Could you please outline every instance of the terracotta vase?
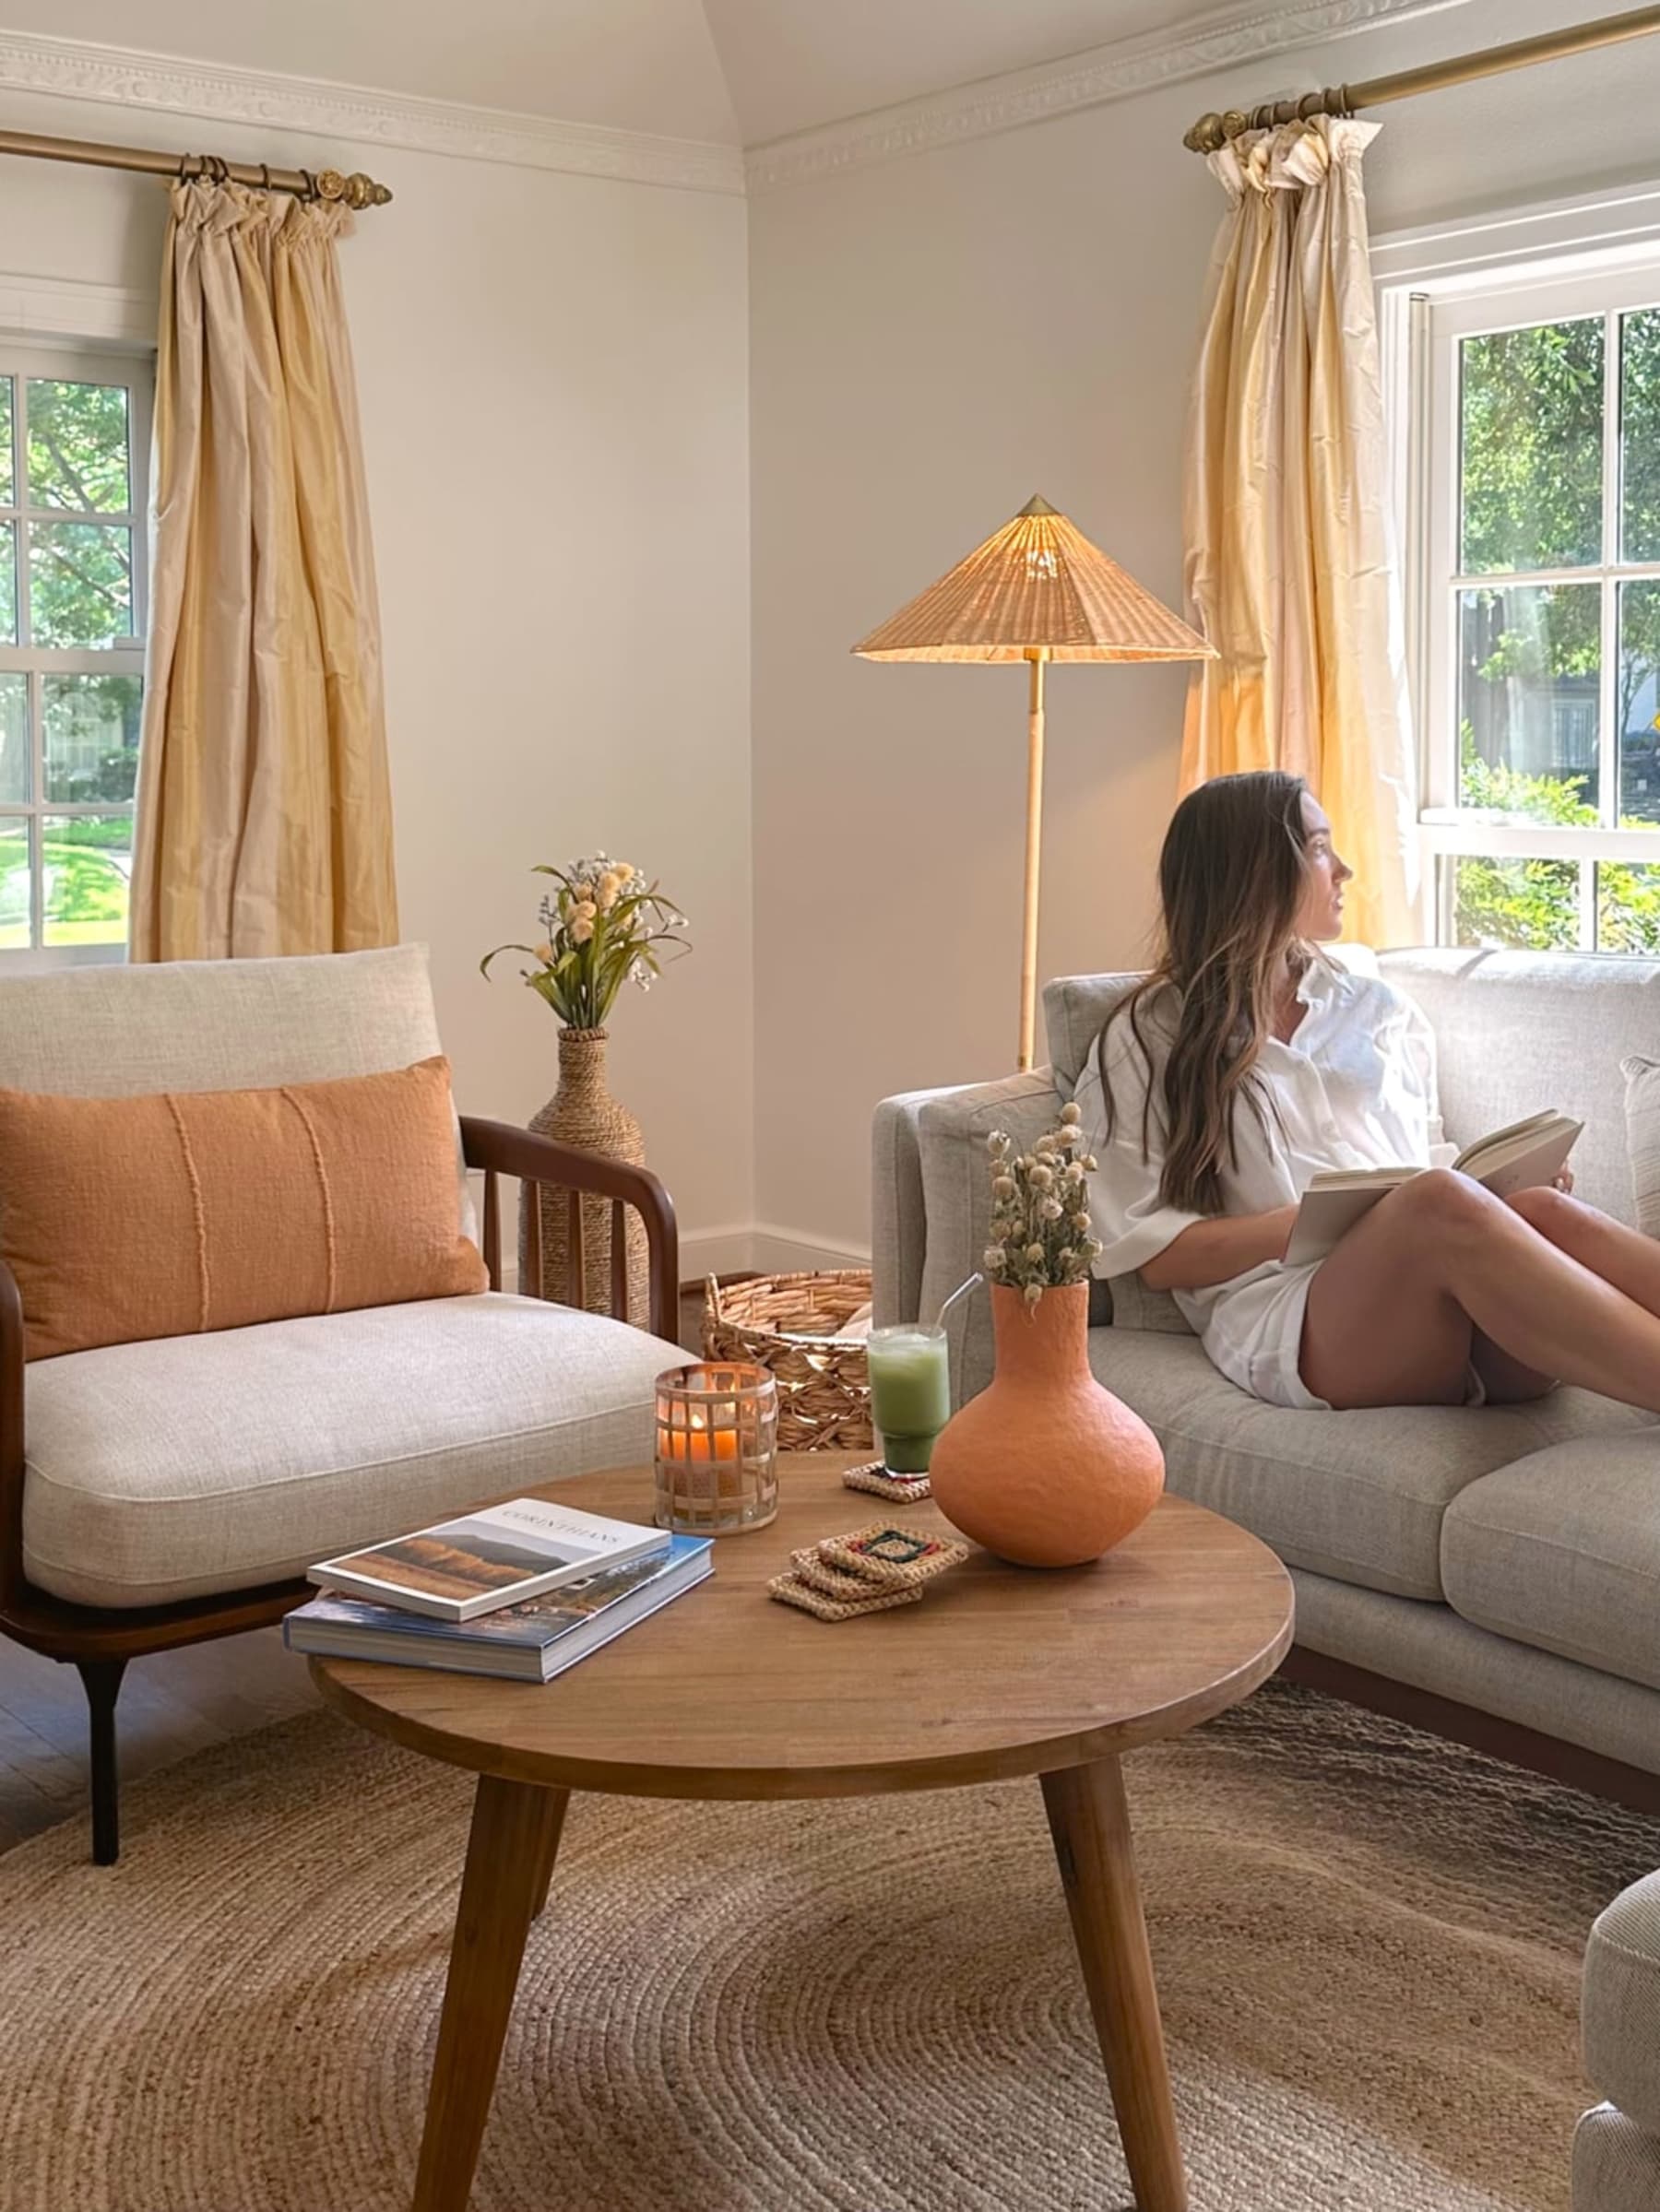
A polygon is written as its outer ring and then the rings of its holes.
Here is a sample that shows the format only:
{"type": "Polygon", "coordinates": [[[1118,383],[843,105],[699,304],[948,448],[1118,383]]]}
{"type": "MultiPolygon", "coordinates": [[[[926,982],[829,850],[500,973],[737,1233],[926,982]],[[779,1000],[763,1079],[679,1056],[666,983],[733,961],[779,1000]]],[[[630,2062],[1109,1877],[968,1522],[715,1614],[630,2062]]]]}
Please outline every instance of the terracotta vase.
{"type": "MultiPolygon", "coordinates": [[[[530,1120],[531,1131],[634,1165],[645,1165],[645,1145],[639,1123],[609,1092],[606,1067],[607,1031],[559,1030],[559,1081],[554,1095],[530,1120]]],[[[519,1284],[524,1294],[577,1305],[568,1189],[546,1184],[540,1187],[541,1281],[532,1282],[528,1233],[528,1191],[521,1206],[519,1284]]],[[[584,1307],[592,1312],[611,1312],[611,1201],[598,1194],[584,1194],[580,1200],[584,1307]]],[[[645,1328],[649,1312],[648,1246],[641,1216],[631,1207],[624,1210],[629,1319],[645,1328]]]]}
{"type": "Polygon", "coordinates": [[[934,1444],[931,1468],[931,1493],[942,1512],[962,1532],[1005,1560],[1032,1567],[1069,1567],[1093,1561],[1130,1534],[1151,1512],[1164,1487],[1164,1461],[1157,1440],[1140,1417],[1095,1380],[1087,1359],[1088,1285],[1083,1283],[1049,1289],[1029,1308],[1018,1291],[999,1284],[991,1287],[997,1364],[991,1384],[954,1416],[934,1444]]]}

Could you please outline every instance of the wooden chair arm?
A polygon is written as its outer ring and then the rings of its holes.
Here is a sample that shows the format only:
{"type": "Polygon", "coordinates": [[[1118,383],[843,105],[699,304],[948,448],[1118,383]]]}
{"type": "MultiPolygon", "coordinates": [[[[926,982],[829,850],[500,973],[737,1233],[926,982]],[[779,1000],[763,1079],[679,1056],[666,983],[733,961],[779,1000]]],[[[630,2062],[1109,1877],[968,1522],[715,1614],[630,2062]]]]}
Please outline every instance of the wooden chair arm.
{"type": "Polygon", "coordinates": [[[23,1585],[23,1506],[25,1448],[24,1402],[25,1333],[21,1295],[10,1269],[0,1260],[0,1609],[13,1603],[23,1585]]]}
{"type": "MultiPolygon", "coordinates": [[[[460,1119],[465,1164],[492,1177],[501,1172],[528,1183],[550,1183],[573,1190],[592,1192],[636,1209],[645,1224],[649,1253],[649,1331],[672,1344],[679,1334],[679,1241],[674,1208],[666,1188],[648,1170],[565,1144],[511,1125],[463,1115],[460,1119]]],[[[493,1232],[492,1182],[487,1185],[486,1258],[493,1283],[499,1283],[499,1228],[493,1232]]]]}

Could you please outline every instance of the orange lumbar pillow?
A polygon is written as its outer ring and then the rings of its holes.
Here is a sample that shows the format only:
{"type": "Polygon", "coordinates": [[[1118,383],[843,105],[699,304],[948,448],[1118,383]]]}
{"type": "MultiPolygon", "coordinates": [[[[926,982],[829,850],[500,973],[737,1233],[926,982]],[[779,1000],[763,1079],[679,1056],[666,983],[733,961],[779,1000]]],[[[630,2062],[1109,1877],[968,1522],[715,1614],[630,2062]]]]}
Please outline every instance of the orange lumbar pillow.
{"type": "Polygon", "coordinates": [[[19,1283],[30,1360],[101,1346],[485,1290],[488,1277],[477,1248],[458,1231],[449,1062],[437,1056],[398,1071],[267,1089],[86,1099],[0,1089],[0,1252],[19,1283]]]}

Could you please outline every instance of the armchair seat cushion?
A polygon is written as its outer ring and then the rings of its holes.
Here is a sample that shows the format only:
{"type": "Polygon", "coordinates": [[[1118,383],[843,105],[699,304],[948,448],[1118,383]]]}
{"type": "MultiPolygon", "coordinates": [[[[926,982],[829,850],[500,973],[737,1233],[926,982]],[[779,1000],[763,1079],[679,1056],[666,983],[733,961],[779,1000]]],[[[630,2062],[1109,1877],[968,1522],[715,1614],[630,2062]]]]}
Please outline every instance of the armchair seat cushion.
{"type": "MultiPolygon", "coordinates": [[[[24,1565],[30,1581],[64,1600],[102,1607],[148,1606],[281,1580],[332,1554],[560,1476],[650,1458],[655,1376],[686,1357],[678,1347],[611,1319],[530,1299],[484,1293],[87,1350],[31,1365],[27,1371],[24,1565]]],[[[640,1518],[649,1517],[649,1485],[642,1486],[640,1518]]]]}

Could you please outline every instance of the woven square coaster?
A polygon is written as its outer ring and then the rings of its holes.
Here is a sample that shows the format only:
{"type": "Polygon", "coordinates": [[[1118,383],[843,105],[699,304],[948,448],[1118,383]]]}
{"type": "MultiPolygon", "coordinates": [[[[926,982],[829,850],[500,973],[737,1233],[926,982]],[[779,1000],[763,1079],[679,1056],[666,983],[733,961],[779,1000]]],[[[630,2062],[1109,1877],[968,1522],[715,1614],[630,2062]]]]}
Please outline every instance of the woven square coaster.
{"type": "Polygon", "coordinates": [[[911,1475],[894,1475],[887,1471],[883,1461],[876,1461],[844,1471],[841,1480],[845,1487],[876,1495],[891,1501],[912,1502],[926,1499],[931,1496],[929,1476],[925,1473],[911,1475]]]}
{"type": "Polygon", "coordinates": [[[792,1567],[796,1579],[828,1596],[849,1602],[867,1600],[883,1590],[884,1586],[824,1560],[812,1546],[791,1553],[792,1567]]]}
{"type": "Polygon", "coordinates": [[[870,1584],[864,1586],[868,1594],[856,1600],[838,1599],[805,1584],[793,1573],[774,1578],[767,1585],[769,1597],[833,1623],[919,1602],[924,1593],[920,1587],[872,1590],[870,1584]]]}
{"type": "Polygon", "coordinates": [[[964,1544],[878,1520],[860,1530],[822,1541],[816,1548],[821,1560],[883,1588],[915,1587],[969,1555],[964,1544]]]}

